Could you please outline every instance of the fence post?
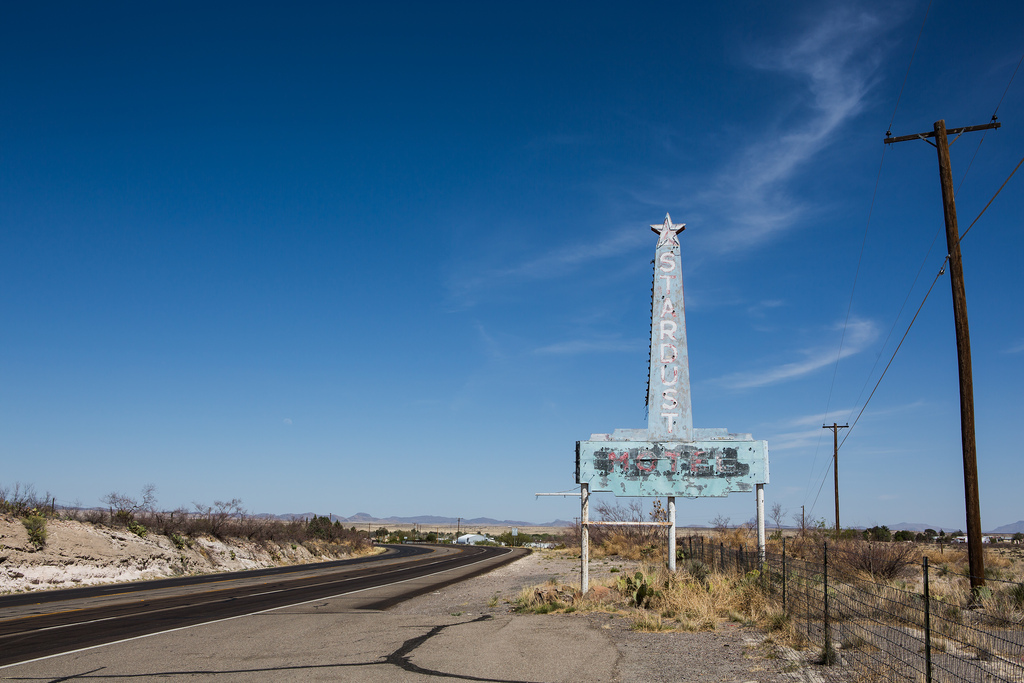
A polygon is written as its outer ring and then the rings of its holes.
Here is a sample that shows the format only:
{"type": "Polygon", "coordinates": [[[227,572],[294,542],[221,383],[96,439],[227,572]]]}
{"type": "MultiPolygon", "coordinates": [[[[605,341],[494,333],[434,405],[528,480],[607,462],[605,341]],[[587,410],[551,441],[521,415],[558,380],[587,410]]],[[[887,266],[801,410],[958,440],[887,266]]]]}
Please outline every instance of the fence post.
{"type": "Polygon", "coordinates": [[[824,647],[822,655],[822,664],[829,666],[833,665],[836,661],[837,657],[832,645],[831,626],[829,612],[828,575],[828,555],[827,542],[825,542],[823,556],[823,619],[824,647]]]}
{"type": "Polygon", "coordinates": [[[725,574],[725,553],[724,542],[720,542],[720,560],[721,572],[725,574]]]}
{"type": "Polygon", "coordinates": [[[923,556],[923,580],[924,602],[925,665],[926,669],[926,683],[931,683],[932,679],[931,650],[930,617],[929,573],[928,568],[928,556],[923,556]]]}
{"type": "Polygon", "coordinates": [[[786,554],[786,540],[784,536],[782,539],[782,598],[783,612],[788,614],[787,599],[787,577],[786,554]]]}

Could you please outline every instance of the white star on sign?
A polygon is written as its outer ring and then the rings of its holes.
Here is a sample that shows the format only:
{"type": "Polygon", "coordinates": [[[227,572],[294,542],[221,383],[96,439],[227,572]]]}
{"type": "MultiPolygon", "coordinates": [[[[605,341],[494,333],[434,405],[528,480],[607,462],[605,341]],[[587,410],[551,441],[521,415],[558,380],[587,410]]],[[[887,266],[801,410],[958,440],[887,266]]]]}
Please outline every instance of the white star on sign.
{"type": "Polygon", "coordinates": [[[667,213],[663,224],[654,224],[650,226],[653,232],[659,233],[660,237],[657,248],[667,244],[674,246],[680,246],[676,235],[685,229],[685,224],[673,224],[671,220],[670,215],[667,213]]]}

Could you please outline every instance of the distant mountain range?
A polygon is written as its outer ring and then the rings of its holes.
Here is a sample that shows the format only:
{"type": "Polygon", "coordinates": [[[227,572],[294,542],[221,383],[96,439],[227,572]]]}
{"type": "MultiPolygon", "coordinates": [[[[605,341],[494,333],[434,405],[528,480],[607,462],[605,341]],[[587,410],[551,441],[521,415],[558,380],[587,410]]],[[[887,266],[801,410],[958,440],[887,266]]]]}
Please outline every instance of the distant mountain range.
{"type": "MultiPolygon", "coordinates": [[[[537,526],[550,527],[571,526],[572,522],[559,519],[545,523],[536,523],[518,520],[499,520],[485,517],[465,518],[446,517],[431,515],[425,515],[410,517],[391,516],[383,518],[378,518],[363,512],[347,517],[329,514],[330,520],[352,525],[369,524],[418,524],[427,526],[436,525],[454,526],[460,524],[464,527],[479,526],[493,526],[526,527],[537,526]]],[[[319,514],[312,512],[305,513],[265,514],[258,515],[259,517],[284,520],[307,519],[319,514]]]]}
{"type": "MultiPolygon", "coordinates": [[[[918,523],[901,522],[893,525],[887,525],[891,531],[898,531],[902,530],[918,532],[923,532],[928,529],[938,531],[942,530],[949,534],[958,531],[963,531],[962,528],[947,527],[918,523]]],[[[983,533],[1013,534],[1019,532],[1024,532],[1024,520],[1009,524],[985,531],[983,533]]],[[[794,529],[798,527],[790,525],[783,525],[783,529],[794,529]]],[[[775,529],[774,525],[766,521],[766,526],[771,529],[775,529]]],[[[848,527],[850,528],[863,530],[867,527],[861,526],[848,527]]],[[[748,523],[755,524],[755,518],[751,518],[748,523]]],[[[701,525],[694,525],[694,528],[701,525]]]]}
{"type": "MultiPolygon", "coordinates": [[[[352,525],[369,524],[418,524],[427,526],[436,525],[451,526],[461,524],[462,527],[483,526],[533,527],[533,526],[554,527],[572,526],[574,522],[558,519],[544,523],[536,523],[519,520],[500,520],[486,517],[464,518],[447,517],[432,515],[426,515],[407,517],[391,516],[379,518],[363,512],[359,512],[349,517],[330,514],[330,520],[352,525]]],[[[928,529],[943,530],[949,533],[958,529],[920,523],[901,522],[888,527],[893,531],[902,530],[922,532],[928,529]]],[[[275,515],[268,513],[257,515],[259,517],[284,520],[307,519],[319,514],[312,512],[288,513],[275,515]]],[[[1024,520],[991,529],[985,533],[1011,534],[1024,531],[1024,520]]],[[[690,525],[691,528],[697,528],[705,525],[690,525]]],[[[785,524],[783,528],[796,528],[785,524]]],[[[769,522],[767,526],[774,528],[769,522]]]]}

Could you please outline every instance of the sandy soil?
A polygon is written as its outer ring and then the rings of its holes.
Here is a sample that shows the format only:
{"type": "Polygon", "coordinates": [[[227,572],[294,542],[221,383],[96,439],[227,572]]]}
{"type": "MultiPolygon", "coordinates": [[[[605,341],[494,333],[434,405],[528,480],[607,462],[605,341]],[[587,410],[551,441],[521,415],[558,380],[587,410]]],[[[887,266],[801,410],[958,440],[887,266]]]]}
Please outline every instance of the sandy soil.
{"type": "MultiPolygon", "coordinates": [[[[650,633],[631,631],[628,617],[619,613],[578,613],[571,614],[515,614],[511,618],[531,620],[586,620],[591,628],[602,629],[616,645],[619,657],[615,674],[619,681],[643,681],[657,683],[673,681],[722,681],[778,683],[818,679],[807,659],[810,653],[797,652],[765,642],[765,634],[754,628],[724,621],[713,631],[693,633],[650,633]]],[[[562,551],[536,551],[529,556],[484,575],[396,605],[387,611],[405,615],[456,616],[465,618],[486,614],[508,618],[512,611],[512,603],[522,590],[542,586],[552,580],[560,584],[579,584],[579,560],[562,551]]],[[[609,571],[614,567],[624,571],[635,569],[636,563],[613,559],[593,561],[589,568],[592,584],[599,584],[619,574],[609,571]]]]}
{"type": "Polygon", "coordinates": [[[190,539],[180,548],[169,538],[155,533],[140,537],[126,530],[112,529],[68,520],[48,520],[47,540],[43,548],[35,549],[21,520],[0,516],[0,593],[65,588],[85,585],[143,580],[181,575],[250,569],[320,561],[345,557],[313,544],[296,544],[256,543],[238,539],[223,541],[212,538],[190,539]]]}

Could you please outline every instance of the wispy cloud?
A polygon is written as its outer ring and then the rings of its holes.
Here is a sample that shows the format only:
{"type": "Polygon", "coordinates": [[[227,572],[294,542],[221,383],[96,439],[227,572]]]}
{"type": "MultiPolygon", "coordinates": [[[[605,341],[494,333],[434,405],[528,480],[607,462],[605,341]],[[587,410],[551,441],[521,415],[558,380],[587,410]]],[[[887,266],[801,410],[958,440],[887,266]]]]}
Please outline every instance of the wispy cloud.
{"type": "MultiPolygon", "coordinates": [[[[806,85],[805,96],[782,125],[770,127],[742,149],[702,187],[685,198],[694,213],[714,217],[721,227],[702,239],[702,246],[717,253],[750,249],[791,228],[811,207],[786,192],[787,185],[836,137],[842,126],[862,111],[880,60],[877,37],[892,24],[869,12],[842,8],[833,11],[784,47],[763,49],[752,60],[754,67],[799,79],[806,85]]],[[[651,198],[651,205],[666,205],[664,197],[651,198]]],[[[693,188],[693,179],[672,183],[693,188]]]]}
{"type": "Polygon", "coordinates": [[[852,410],[846,409],[835,409],[828,414],[822,413],[817,413],[795,417],[782,423],[782,427],[789,430],[772,434],[770,441],[773,450],[790,450],[803,448],[816,447],[823,437],[822,426],[826,420],[834,420],[835,416],[848,414],[852,410]]]}
{"type": "Polygon", "coordinates": [[[457,276],[448,282],[452,297],[462,305],[472,305],[481,292],[488,289],[528,281],[535,281],[563,277],[569,272],[599,260],[620,257],[631,250],[651,243],[651,234],[635,224],[607,233],[598,239],[571,243],[511,265],[489,268],[483,274],[478,269],[471,275],[457,276]]]}
{"type": "MultiPolygon", "coordinates": [[[[753,249],[792,228],[813,207],[787,192],[787,186],[826,148],[843,126],[863,109],[880,57],[877,38],[894,23],[892,19],[849,8],[834,10],[783,47],[767,47],[755,52],[750,60],[752,67],[800,80],[806,87],[791,117],[760,132],[756,138],[734,153],[720,169],[702,169],[701,175],[651,179],[643,186],[660,188],[656,191],[636,190],[634,199],[658,209],[655,215],[672,206],[686,205],[691,216],[712,219],[721,227],[693,235],[693,251],[720,253],[753,249]],[[688,188],[681,199],[679,187],[688,188]]],[[[562,277],[574,270],[600,260],[615,257],[650,244],[650,234],[634,223],[593,238],[579,240],[509,265],[489,268],[486,274],[457,273],[448,281],[452,300],[460,306],[473,306],[482,292],[525,282],[562,277]]],[[[536,144],[580,144],[586,141],[577,136],[552,136],[536,144]]]]}
{"type": "Polygon", "coordinates": [[[1017,341],[1017,343],[1012,345],[1005,350],[1005,353],[1012,354],[1020,353],[1024,352],[1024,339],[1017,341]]]}
{"type": "Polygon", "coordinates": [[[536,349],[535,353],[542,354],[573,355],[589,353],[601,353],[634,352],[641,351],[646,347],[646,342],[639,340],[626,340],[614,338],[591,338],[571,340],[553,344],[536,349]]]}
{"type": "MultiPolygon", "coordinates": [[[[726,375],[717,381],[733,389],[745,389],[766,386],[798,378],[830,365],[836,361],[837,353],[835,345],[824,345],[819,347],[803,350],[801,359],[764,369],[726,375]]],[[[837,356],[843,358],[861,352],[878,337],[878,329],[874,322],[867,320],[852,320],[848,325],[842,350],[837,356]]],[[[833,330],[841,330],[843,326],[837,325],[833,330]]]]}
{"type": "Polygon", "coordinates": [[[505,360],[505,354],[497,341],[487,332],[482,323],[478,322],[474,325],[481,342],[481,346],[492,360],[505,360]]]}
{"type": "MultiPolygon", "coordinates": [[[[773,450],[791,450],[818,446],[824,435],[831,442],[831,432],[822,432],[822,425],[835,421],[850,424],[861,406],[834,408],[827,413],[814,413],[795,417],[780,423],[781,428],[787,430],[770,434],[770,441],[773,450]]],[[[918,410],[927,405],[926,401],[920,400],[877,410],[872,409],[871,416],[875,418],[891,415],[896,415],[918,410]]]]}
{"type": "Polygon", "coordinates": [[[773,299],[771,300],[764,300],[760,301],[755,304],[748,307],[747,311],[752,317],[763,318],[769,310],[781,307],[785,305],[784,301],[777,299],[773,299]]]}

